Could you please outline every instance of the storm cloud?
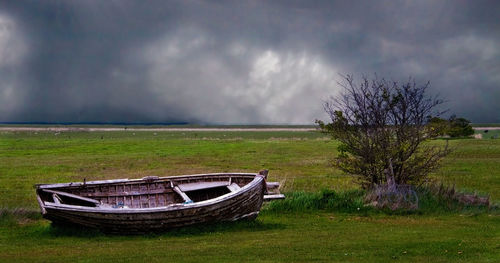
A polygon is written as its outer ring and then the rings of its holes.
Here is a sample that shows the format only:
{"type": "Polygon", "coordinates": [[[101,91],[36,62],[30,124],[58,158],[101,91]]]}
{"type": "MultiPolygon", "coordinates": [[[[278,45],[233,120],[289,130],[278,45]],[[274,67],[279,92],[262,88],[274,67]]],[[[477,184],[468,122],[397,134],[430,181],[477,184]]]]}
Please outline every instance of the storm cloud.
{"type": "Polygon", "coordinates": [[[430,94],[441,94],[451,112],[477,122],[500,122],[500,4],[495,1],[215,1],[0,1],[0,122],[176,122],[238,124],[275,123],[311,124],[315,119],[323,118],[322,101],[338,92],[339,74],[353,74],[357,77],[376,74],[395,81],[406,81],[411,75],[419,83],[431,82],[430,94]]]}

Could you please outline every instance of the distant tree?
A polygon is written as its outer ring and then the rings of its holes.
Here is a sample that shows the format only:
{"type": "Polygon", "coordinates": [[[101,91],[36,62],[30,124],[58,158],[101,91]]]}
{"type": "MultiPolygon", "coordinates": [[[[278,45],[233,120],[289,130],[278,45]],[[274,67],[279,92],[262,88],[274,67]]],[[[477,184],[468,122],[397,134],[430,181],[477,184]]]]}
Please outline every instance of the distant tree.
{"type": "Polygon", "coordinates": [[[443,136],[448,134],[449,128],[450,127],[449,122],[448,120],[438,117],[433,117],[429,119],[428,125],[429,127],[431,132],[435,134],[437,136],[443,136]]]}
{"type": "Polygon", "coordinates": [[[316,121],[321,130],[340,142],[334,165],[348,174],[356,175],[361,185],[365,188],[386,183],[391,184],[418,184],[432,171],[438,168],[440,161],[449,151],[447,146],[438,146],[434,144],[422,144],[428,140],[438,136],[437,132],[433,132],[428,124],[433,115],[440,115],[436,108],[444,102],[436,97],[430,97],[425,93],[429,85],[417,86],[412,79],[405,83],[390,82],[376,77],[370,80],[364,77],[359,84],[354,82],[352,75],[347,75],[339,85],[344,89],[342,94],[324,103],[324,109],[331,119],[331,123],[325,123],[319,120],[316,121]]]}
{"type": "Polygon", "coordinates": [[[441,118],[437,117],[433,117],[430,119],[428,124],[432,132],[439,136],[447,135],[451,137],[464,137],[469,136],[474,134],[474,130],[470,124],[470,121],[464,118],[458,118],[453,114],[448,120],[441,118]]]}
{"type": "Polygon", "coordinates": [[[447,132],[447,134],[451,137],[463,137],[470,136],[474,134],[474,131],[471,125],[470,126],[470,121],[464,118],[458,118],[454,115],[450,117],[449,122],[449,128],[447,132]]]}

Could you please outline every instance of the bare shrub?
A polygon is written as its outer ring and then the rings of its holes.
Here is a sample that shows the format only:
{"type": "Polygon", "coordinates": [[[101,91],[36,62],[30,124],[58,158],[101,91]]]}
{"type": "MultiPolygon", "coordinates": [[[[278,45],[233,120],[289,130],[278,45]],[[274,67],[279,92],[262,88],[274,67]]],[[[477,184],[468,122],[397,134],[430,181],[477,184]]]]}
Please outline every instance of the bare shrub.
{"type": "Polygon", "coordinates": [[[391,165],[392,177],[397,185],[418,185],[424,181],[428,174],[439,167],[441,159],[450,152],[447,145],[443,147],[433,144],[423,143],[438,136],[428,125],[429,120],[434,116],[442,114],[437,110],[443,101],[436,97],[431,97],[426,94],[429,83],[419,86],[411,79],[403,84],[376,78],[370,80],[365,77],[357,84],[352,76],[348,75],[344,77],[344,82],[339,84],[345,92],[325,103],[324,107],[332,122],[327,124],[320,120],[316,121],[322,131],[340,142],[338,149],[339,154],[335,158],[333,165],[343,171],[356,177],[363,188],[367,189],[387,183],[387,177],[384,172],[391,165]]]}

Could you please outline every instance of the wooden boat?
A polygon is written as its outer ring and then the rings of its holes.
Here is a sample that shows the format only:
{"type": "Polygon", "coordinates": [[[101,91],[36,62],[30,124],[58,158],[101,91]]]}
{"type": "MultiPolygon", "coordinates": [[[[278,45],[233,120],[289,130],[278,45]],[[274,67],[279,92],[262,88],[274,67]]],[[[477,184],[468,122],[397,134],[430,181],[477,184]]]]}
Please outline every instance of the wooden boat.
{"type": "Polygon", "coordinates": [[[55,184],[45,184],[35,185],[37,198],[43,217],[57,224],[67,224],[100,229],[104,232],[127,234],[159,231],[183,226],[220,221],[232,221],[245,218],[252,219],[256,218],[260,210],[263,201],[284,198],[278,191],[279,183],[271,182],[266,182],[267,169],[257,173],[225,173],[205,174],[165,177],[150,176],[139,179],[123,179],[55,184]]]}

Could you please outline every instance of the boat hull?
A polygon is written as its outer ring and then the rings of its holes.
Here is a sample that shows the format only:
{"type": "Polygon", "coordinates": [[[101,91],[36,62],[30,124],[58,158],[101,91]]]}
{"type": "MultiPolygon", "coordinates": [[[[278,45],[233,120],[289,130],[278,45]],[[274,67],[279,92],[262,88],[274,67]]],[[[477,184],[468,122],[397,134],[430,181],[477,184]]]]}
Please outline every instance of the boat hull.
{"type": "Polygon", "coordinates": [[[181,203],[160,207],[125,209],[91,207],[57,204],[49,202],[41,202],[42,216],[56,224],[78,226],[88,228],[95,228],[107,233],[130,234],[137,234],[164,231],[170,229],[193,225],[227,221],[233,221],[245,218],[250,219],[256,218],[264,200],[264,196],[267,191],[265,177],[257,175],[252,181],[237,191],[222,195],[216,198],[194,203],[181,203]]]}

